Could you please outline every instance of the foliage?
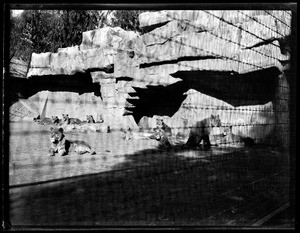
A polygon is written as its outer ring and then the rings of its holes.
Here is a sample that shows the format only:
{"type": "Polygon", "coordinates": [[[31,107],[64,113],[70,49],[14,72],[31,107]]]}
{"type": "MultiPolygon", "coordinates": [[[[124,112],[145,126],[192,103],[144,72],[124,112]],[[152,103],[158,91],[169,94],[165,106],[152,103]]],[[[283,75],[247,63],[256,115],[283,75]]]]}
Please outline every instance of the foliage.
{"type": "Polygon", "coordinates": [[[115,18],[113,20],[112,26],[116,27],[117,25],[125,30],[128,30],[141,32],[139,26],[138,15],[144,11],[138,10],[129,10],[131,11],[125,10],[118,10],[120,11],[115,11],[115,15],[114,13],[115,18]]]}
{"type": "Polygon", "coordinates": [[[126,30],[131,30],[141,32],[138,23],[138,15],[143,11],[137,10],[109,10],[105,11],[87,10],[24,10],[18,17],[11,17],[10,26],[10,58],[14,56],[25,61],[29,61],[32,52],[38,53],[47,52],[56,52],[58,48],[79,45],[82,39],[82,32],[106,26],[116,27],[120,27],[126,30]]]}
{"type": "Polygon", "coordinates": [[[63,47],[71,46],[75,44],[79,44],[81,41],[81,35],[82,31],[95,29],[97,25],[97,17],[89,11],[59,10],[25,10],[19,17],[11,17],[10,57],[15,56],[22,60],[29,61],[32,52],[40,53],[45,52],[56,52],[58,48],[63,47]]]}

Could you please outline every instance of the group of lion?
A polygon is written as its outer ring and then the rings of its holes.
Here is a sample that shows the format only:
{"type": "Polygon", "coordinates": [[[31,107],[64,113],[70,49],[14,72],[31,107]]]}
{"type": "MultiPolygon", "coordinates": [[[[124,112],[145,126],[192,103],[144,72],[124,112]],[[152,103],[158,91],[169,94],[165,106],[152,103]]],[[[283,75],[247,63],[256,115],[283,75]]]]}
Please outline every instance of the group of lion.
{"type": "MultiPolygon", "coordinates": [[[[232,133],[232,126],[222,126],[222,124],[219,115],[211,115],[211,116],[202,120],[197,122],[190,130],[187,141],[184,146],[186,148],[199,148],[206,150],[210,148],[213,145],[217,146],[222,144],[233,143],[239,143],[245,146],[251,146],[254,144],[254,140],[249,137],[243,137],[232,133]],[[216,135],[212,135],[211,132],[213,127],[219,127],[223,128],[223,133],[216,135]]],[[[50,139],[52,144],[49,153],[53,156],[57,153],[62,156],[66,155],[71,146],[79,155],[87,152],[93,154],[97,152],[87,143],[83,141],[70,141],[66,139],[62,128],[54,128],[50,127],[50,139]]],[[[172,136],[172,129],[161,119],[157,119],[156,123],[156,127],[152,129],[152,133],[149,135],[149,139],[154,139],[159,141],[159,148],[169,149],[173,147],[173,145],[170,139],[172,136]]],[[[52,123],[59,124],[82,124],[77,120],[79,119],[69,118],[68,114],[63,114],[63,118],[61,122],[56,117],[52,117],[52,123]]],[[[94,123],[95,121],[91,115],[87,115],[87,123],[94,123]]]]}
{"type": "MultiPolygon", "coordinates": [[[[206,150],[210,148],[211,146],[230,145],[238,144],[240,146],[252,146],[255,140],[249,137],[244,137],[239,135],[233,134],[232,130],[232,126],[223,126],[220,119],[219,115],[211,115],[211,116],[200,121],[196,122],[196,124],[190,129],[186,143],[184,145],[185,148],[200,148],[206,150]],[[212,134],[212,127],[219,127],[223,130],[221,133],[216,135],[212,134]]],[[[159,148],[164,148],[168,149],[174,146],[171,141],[172,133],[171,127],[165,124],[162,119],[157,119],[156,126],[153,131],[149,138],[159,141],[159,148]]]]}
{"type": "MultiPolygon", "coordinates": [[[[62,114],[62,118],[60,119],[59,120],[58,116],[51,116],[51,118],[44,117],[46,118],[41,119],[40,115],[37,117],[33,119],[33,120],[39,124],[44,125],[49,125],[53,124],[57,125],[72,124],[77,124],[79,125],[89,123],[96,123],[96,122],[93,117],[92,115],[86,115],[86,120],[84,121],[79,120],[81,119],[75,118],[70,118],[68,114],[62,114]]],[[[101,115],[100,114],[100,119],[97,123],[103,123],[104,121],[101,115]]]]}

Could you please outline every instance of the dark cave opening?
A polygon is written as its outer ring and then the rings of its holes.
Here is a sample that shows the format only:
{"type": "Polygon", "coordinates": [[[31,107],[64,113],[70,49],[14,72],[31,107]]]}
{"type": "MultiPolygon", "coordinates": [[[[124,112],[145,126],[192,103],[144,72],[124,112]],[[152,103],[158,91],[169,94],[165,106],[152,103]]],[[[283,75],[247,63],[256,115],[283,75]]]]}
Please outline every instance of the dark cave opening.
{"type": "Polygon", "coordinates": [[[102,98],[100,91],[100,87],[98,83],[93,83],[92,77],[91,77],[90,73],[79,73],[72,75],[53,75],[37,76],[33,76],[28,79],[10,77],[9,82],[10,101],[10,105],[18,101],[19,97],[25,99],[41,91],[47,90],[52,92],[56,91],[75,92],[81,94],[90,92],[94,92],[95,96],[98,96],[102,98]]]}

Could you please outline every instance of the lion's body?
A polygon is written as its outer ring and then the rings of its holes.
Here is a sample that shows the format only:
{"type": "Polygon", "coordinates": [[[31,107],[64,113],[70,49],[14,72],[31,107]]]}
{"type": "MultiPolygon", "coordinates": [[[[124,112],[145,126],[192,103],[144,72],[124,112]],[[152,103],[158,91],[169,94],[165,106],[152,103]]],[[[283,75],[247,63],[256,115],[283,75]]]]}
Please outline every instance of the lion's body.
{"type": "Polygon", "coordinates": [[[53,123],[52,119],[50,118],[45,117],[45,118],[42,119],[38,121],[37,120],[38,124],[45,125],[49,125],[53,123]]]}
{"type": "Polygon", "coordinates": [[[74,151],[78,153],[78,154],[82,154],[87,153],[96,154],[95,150],[87,143],[83,141],[75,140],[71,141],[70,142],[71,146],[73,147],[74,151]]]}
{"type": "Polygon", "coordinates": [[[67,115],[69,114],[62,114],[62,123],[65,124],[80,124],[82,123],[81,120],[80,120],[76,118],[71,118],[67,115]]]}
{"type": "Polygon", "coordinates": [[[79,154],[89,153],[94,154],[96,154],[95,150],[87,143],[83,141],[73,140],[74,141],[69,140],[68,141],[63,133],[63,129],[61,128],[52,128],[51,126],[50,130],[50,134],[51,146],[49,150],[50,155],[53,156],[57,153],[59,155],[63,156],[67,154],[68,154],[70,148],[72,149],[79,154]]]}
{"type": "Polygon", "coordinates": [[[231,126],[224,128],[224,136],[222,140],[222,142],[228,145],[235,146],[251,146],[255,144],[253,139],[249,137],[246,137],[238,135],[232,133],[232,126],[231,126]]]}
{"type": "Polygon", "coordinates": [[[211,133],[212,127],[220,127],[221,125],[221,121],[218,115],[216,116],[212,115],[209,117],[197,122],[196,123],[192,128],[189,134],[188,140],[185,144],[190,147],[195,147],[199,145],[202,140],[203,140],[203,147],[206,149],[210,147],[211,145],[209,137],[211,133]]]}

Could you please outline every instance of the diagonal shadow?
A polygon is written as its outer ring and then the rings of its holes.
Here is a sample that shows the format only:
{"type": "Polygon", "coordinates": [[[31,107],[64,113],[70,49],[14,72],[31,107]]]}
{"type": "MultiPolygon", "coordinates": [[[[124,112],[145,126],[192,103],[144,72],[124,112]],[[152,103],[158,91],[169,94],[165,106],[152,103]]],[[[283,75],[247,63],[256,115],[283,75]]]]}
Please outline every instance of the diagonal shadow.
{"type": "Polygon", "coordinates": [[[243,74],[239,74],[234,72],[212,71],[181,71],[171,74],[174,78],[180,78],[182,81],[166,86],[156,86],[148,85],[147,88],[134,88],[135,92],[129,94],[130,97],[126,100],[130,103],[129,114],[132,114],[137,123],[143,116],[153,117],[153,115],[165,115],[171,117],[176,113],[187,96],[185,92],[190,89],[194,89],[197,91],[216,98],[225,102],[235,107],[241,106],[265,104],[275,99],[276,88],[278,87],[278,76],[280,72],[276,66],[243,74]]]}
{"type": "Polygon", "coordinates": [[[243,74],[239,74],[234,72],[198,71],[179,71],[170,75],[176,78],[180,78],[187,83],[188,89],[194,89],[200,92],[224,101],[235,107],[241,106],[266,104],[267,103],[274,100],[276,88],[278,85],[278,76],[281,72],[275,67],[271,67],[266,69],[251,72],[243,74]]]}
{"type": "MultiPolygon", "coordinates": [[[[256,191],[251,189],[247,184],[280,170],[283,163],[278,155],[270,157],[270,148],[264,149],[260,148],[231,152],[225,151],[222,156],[213,156],[211,160],[202,160],[198,158],[188,158],[184,156],[176,156],[176,152],[183,153],[187,151],[176,148],[172,150],[143,150],[125,156],[125,161],[115,167],[116,170],[83,177],[78,177],[59,182],[12,189],[10,196],[10,215],[13,226],[31,225],[50,226],[94,226],[119,225],[170,224],[209,225],[214,223],[208,220],[210,216],[215,215],[239,203],[243,206],[252,198],[257,196],[256,191]],[[224,200],[223,194],[231,190],[235,190],[239,187],[244,187],[239,195],[243,195],[244,201],[233,201],[229,199],[224,200]],[[263,152],[266,156],[261,156],[263,152]]],[[[276,183],[272,182],[263,188],[267,189],[276,183]]],[[[219,218],[214,224],[221,224],[222,222],[219,218]]],[[[227,221],[235,217],[228,216],[227,221]]]]}

